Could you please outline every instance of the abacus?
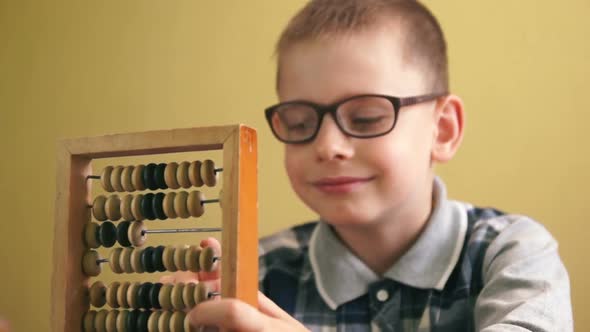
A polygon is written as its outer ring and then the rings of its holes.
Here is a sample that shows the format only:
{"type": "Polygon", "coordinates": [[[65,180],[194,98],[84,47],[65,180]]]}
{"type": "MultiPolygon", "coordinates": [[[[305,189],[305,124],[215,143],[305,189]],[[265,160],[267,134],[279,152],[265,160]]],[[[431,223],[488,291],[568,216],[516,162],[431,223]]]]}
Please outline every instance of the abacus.
{"type": "Polygon", "coordinates": [[[242,125],[167,130],[63,140],[58,144],[57,163],[57,189],[55,211],[54,255],[53,260],[51,329],[55,332],[94,331],[98,332],[149,331],[191,331],[184,311],[199,302],[214,296],[237,298],[257,307],[258,271],[257,226],[257,139],[255,130],[242,125]],[[105,264],[116,274],[185,270],[195,271],[221,269],[221,292],[212,291],[202,284],[175,284],[115,282],[107,286],[97,278],[105,264]],[[222,158],[220,166],[213,160],[198,160],[128,166],[108,166],[93,174],[92,161],[96,159],[204,151],[221,150],[222,158]],[[210,247],[202,248],[195,244],[184,246],[145,246],[147,234],[159,233],[212,232],[221,232],[221,254],[210,247]],[[213,228],[188,227],[173,229],[150,229],[150,223],[158,223],[168,218],[199,218],[208,204],[220,205],[222,217],[221,227],[213,228]],[[215,186],[219,177],[221,185],[218,198],[206,199],[196,186],[215,186]],[[98,182],[106,193],[92,197],[92,184],[98,182]],[[96,251],[96,247],[109,248],[110,254],[104,258],[96,251]]]}

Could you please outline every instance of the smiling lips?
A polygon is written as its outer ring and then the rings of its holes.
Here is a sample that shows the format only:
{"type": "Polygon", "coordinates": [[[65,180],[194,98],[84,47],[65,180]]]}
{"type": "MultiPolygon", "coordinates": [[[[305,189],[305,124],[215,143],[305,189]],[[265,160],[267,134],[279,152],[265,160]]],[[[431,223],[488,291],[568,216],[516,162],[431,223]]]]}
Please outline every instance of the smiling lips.
{"type": "Polygon", "coordinates": [[[327,177],[316,181],[310,182],[314,187],[325,193],[332,194],[341,194],[350,193],[355,191],[359,189],[365,184],[372,180],[375,177],[327,177]]]}

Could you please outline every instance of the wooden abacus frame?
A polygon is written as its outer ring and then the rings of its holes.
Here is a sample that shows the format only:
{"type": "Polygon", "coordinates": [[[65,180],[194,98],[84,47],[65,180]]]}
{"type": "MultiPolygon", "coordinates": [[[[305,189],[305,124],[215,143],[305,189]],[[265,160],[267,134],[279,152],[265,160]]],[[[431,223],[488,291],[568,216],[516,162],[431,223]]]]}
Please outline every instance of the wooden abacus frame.
{"type": "Polygon", "coordinates": [[[91,159],[102,158],[213,150],[223,150],[222,195],[221,199],[222,225],[221,296],[237,298],[257,307],[258,271],[257,193],[257,137],[254,129],[241,125],[225,126],[166,130],[63,140],[58,144],[57,159],[57,188],[55,210],[54,247],[52,284],[51,327],[53,332],[78,332],[81,328],[83,314],[90,309],[87,297],[88,278],[82,271],[82,257],[86,248],[83,239],[84,225],[91,220],[89,205],[91,201],[91,181],[86,178],[92,174],[91,159]]]}

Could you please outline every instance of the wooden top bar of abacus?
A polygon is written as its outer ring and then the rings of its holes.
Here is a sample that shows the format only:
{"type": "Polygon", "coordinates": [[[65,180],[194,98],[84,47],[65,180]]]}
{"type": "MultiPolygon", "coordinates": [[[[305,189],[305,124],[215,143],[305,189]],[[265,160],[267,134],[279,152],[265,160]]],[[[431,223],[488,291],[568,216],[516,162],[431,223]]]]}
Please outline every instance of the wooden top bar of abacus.
{"type": "Polygon", "coordinates": [[[81,260],[85,248],[81,236],[84,225],[91,218],[87,205],[90,200],[90,181],[86,181],[87,176],[92,174],[91,159],[102,158],[212,150],[223,150],[223,188],[222,207],[223,213],[222,256],[222,296],[238,298],[253,305],[257,306],[258,267],[257,232],[257,137],[254,129],[240,125],[164,130],[62,140],[58,145],[54,241],[51,324],[54,332],[72,332],[80,330],[82,314],[89,309],[88,301],[84,299],[88,278],[82,273],[81,260]]]}

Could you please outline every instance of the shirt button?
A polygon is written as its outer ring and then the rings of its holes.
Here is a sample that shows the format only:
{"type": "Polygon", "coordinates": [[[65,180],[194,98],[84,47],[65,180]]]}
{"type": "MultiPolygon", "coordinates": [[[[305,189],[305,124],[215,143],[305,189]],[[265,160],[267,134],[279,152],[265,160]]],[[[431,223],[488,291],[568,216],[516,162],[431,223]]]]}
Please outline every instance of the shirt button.
{"type": "Polygon", "coordinates": [[[382,289],[376,293],[376,297],[380,302],[384,302],[388,300],[389,296],[388,290],[382,289]]]}

